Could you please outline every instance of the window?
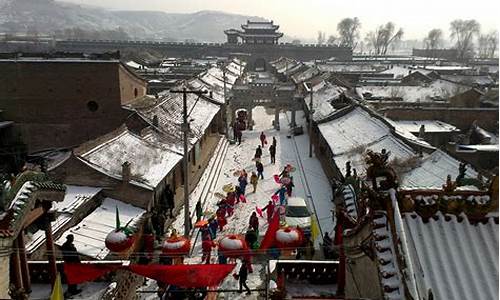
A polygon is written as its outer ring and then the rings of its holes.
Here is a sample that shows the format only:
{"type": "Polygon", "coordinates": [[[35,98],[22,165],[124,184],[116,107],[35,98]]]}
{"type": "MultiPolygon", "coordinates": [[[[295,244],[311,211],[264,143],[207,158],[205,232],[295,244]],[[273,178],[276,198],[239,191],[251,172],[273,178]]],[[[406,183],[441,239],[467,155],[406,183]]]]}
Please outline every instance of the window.
{"type": "Polygon", "coordinates": [[[301,218],[308,217],[311,215],[306,206],[287,206],[286,211],[286,216],[289,217],[301,218]]]}
{"type": "Polygon", "coordinates": [[[97,111],[99,107],[97,103],[98,102],[93,101],[89,101],[87,104],[87,108],[92,112],[93,112],[97,111]]]}

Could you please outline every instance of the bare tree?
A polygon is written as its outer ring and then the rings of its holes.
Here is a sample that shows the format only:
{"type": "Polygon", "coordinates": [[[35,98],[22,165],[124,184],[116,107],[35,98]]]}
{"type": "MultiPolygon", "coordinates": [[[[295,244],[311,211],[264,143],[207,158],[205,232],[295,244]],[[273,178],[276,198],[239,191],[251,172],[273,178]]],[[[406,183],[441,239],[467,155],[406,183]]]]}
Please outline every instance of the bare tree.
{"type": "Polygon", "coordinates": [[[330,35],[327,40],[327,44],[330,45],[335,45],[338,39],[336,36],[332,35],[330,35]]]}
{"type": "Polygon", "coordinates": [[[487,34],[483,34],[479,35],[478,40],[478,56],[481,58],[494,58],[496,50],[497,50],[498,42],[498,32],[495,30],[487,34]]]}
{"type": "Polygon", "coordinates": [[[455,46],[458,52],[458,59],[467,59],[473,55],[473,38],[480,33],[480,25],[477,21],[472,19],[468,20],[457,19],[450,23],[450,29],[451,33],[450,36],[453,40],[457,40],[455,46]]]}
{"type": "Polygon", "coordinates": [[[355,49],[358,43],[359,37],[359,31],[361,24],[358,18],[354,17],[355,18],[345,18],[339,22],[337,26],[337,30],[340,36],[340,41],[339,46],[349,47],[355,49]]]}
{"type": "Polygon", "coordinates": [[[319,31],[318,32],[317,43],[318,45],[322,45],[324,44],[326,40],[326,36],[325,32],[319,31]]]}
{"type": "Polygon", "coordinates": [[[489,33],[488,44],[489,45],[488,50],[489,50],[488,55],[489,58],[493,58],[495,57],[495,53],[497,50],[498,45],[499,41],[499,37],[498,32],[499,31],[495,30],[489,33]]]}
{"type": "Polygon", "coordinates": [[[402,27],[395,33],[395,25],[391,22],[386,23],[388,24],[378,26],[376,30],[369,32],[366,39],[373,48],[376,55],[385,55],[390,46],[395,42],[400,40],[404,33],[402,27]]]}
{"type": "Polygon", "coordinates": [[[442,45],[442,41],[443,33],[441,29],[432,29],[424,40],[424,43],[426,47],[426,49],[430,49],[432,50],[437,49],[442,45]]]}

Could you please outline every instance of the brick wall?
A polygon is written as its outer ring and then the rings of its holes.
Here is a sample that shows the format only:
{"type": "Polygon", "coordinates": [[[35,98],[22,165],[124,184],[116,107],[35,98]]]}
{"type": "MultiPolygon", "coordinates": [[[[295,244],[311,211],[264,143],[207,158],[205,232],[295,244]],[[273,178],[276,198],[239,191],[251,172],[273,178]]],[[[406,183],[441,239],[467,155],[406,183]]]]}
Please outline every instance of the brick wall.
{"type": "Polygon", "coordinates": [[[15,127],[28,147],[29,152],[56,147],[70,147],[91,139],[110,131],[120,125],[126,114],[121,108],[122,100],[130,99],[134,94],[134,89],[137,88],[137,95],[145,94],[146,84],[128,73],[117,61],[90,62],[84,61],[71,62],[51,61],[21,61],[5,60],[0,62],[0,109],[4,111],[3,115],[5,119],[16,121],[15,127]]]}

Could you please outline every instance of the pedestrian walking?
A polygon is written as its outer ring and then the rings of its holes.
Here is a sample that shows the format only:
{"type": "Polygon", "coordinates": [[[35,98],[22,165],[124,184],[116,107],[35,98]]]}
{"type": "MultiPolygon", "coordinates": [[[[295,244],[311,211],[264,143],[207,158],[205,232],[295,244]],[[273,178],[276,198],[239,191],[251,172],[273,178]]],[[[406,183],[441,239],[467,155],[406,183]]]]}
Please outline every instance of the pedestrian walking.
{"type": "Polygon", "coordinates": [[[242,289],[243,287],[245,288],[247,292],[246,294],[250,296],[251,292],[249,288],[246,283],[246,282],[248,278],[248,268],[247,263],[246,261],[242,261],[240,269],[238,274],[239,276],[239,293],[242,293],[242,289]]]}
{"type": "Polygon", "coordinates": [[[174,199],[174,193],[171,188],[169,183],[167,185],[163,194],[163,200],[165,208],[164,214],[168,212],[170,218],[173,218],[173,210],[175,206],[174,199]]]}
{"type": "Polygon", "coordinates": [[[261,131],[260,138],[262,148],[266,147],[265,146],[265,144],[267,144],[266,136],[263,131],[262,133],[261,131]]]}
{"type": "Polygon", "coordinates": [[[280,205],[286,205],[286,201],[287,187],[286,189],[285,185],[281,185],[280,189],[275,192],[274,195],[278,195],[279,197],[280,205]]]}
{"type": "Polygon", "coordinates": [[[293,181],[293,177],[294,176],[290,177],[290,180],[288,184],[286,184],[286,188],[288,197],[291,197],[292,196],[292,192],[294,185],[293,181]]]}
{"type": "Polygon", "coordinates": [[[264,179],[263,175],[264,167],[263,165],[260,161],[256,161],[256,169],[258,178],[263,179],[264,179]]]}
{"type": "Polygon", "coordinates": [[[258,234],[259,226],[259,220],[255,211],[254,211],[251,216],[249,220],[249,226],[256,231],[257,235],[258,234]]]}
{"type": "Polygon", "coordinates": [[[276,147],[273,143],[269,148],[269,151],[272,165],[273,164],[275,164],[276,147]]]}
{"type": "Polygon", "coordinates": [[[209,239],[202,241],[202,259],[201,263],[206,262],[206,264],[210,264],[211,252],[213,247],[214,248],[216,246],[213,240],[209,239]]]}
{"type": "MultiPolygon", "coordinates": [[[[74,237],[71,233],[66,236],[66,240],[65,242],[61,247],[62,254],[64,263],[79,263],[81,262],[76,248],[73,243],[74,239],[74,237]]],[[[67,292],[69,296],[79,294],[82,290],[77,288],[79,287],[75,284],[68,284],[68,288],[67,292]]]]}
{"type": "Polygon", "coordinates": [[[241,193],[242,195],[246,195],[245,194],[246,187],[248,183],[246,173],[241,176],[240,176],[238,180],[239,184],[239,189],[240,187],[241,193]]]}
{"type": "Polygon", "coordinates": [[[236,196],[235,192],[229,192],[227,195],[225,203],[226,207],[226,211],[228,216],[232,216],[234,212],[234,208],[236,200],[236,196]]]}
{"type": "Polygon", "coordinates": [[[249,227],[245,235],[245,241],[246,241],[248,246],[252,249],[255,249],[256,244],[257,240],[257,234],[255,230],[253,228],[249,227]]]}
{"type": "Polygon", "coordinates": [[[284,178],[289,177],[289,174],[287,166],[285,166],[281,173],[279,175],[280,178],[284,178]]]}
{"type": "Polygon", "coordinates": [[[218,227],[219,225],[219,231],[222,231],[224,226],[227,224],[226,215],[226,211],[225,207],[221,205],[217,210],[216,212],[218,227]]]}
{"type": "Polygon", "coordinates": [[[257,161],[258,159],[259,161],[262,155],[262,149],[261,145],[258,145],[258,146],[255,151],[254,159],[257,161]]]}
{"type": "Polygon", "coordinates": [[[267,205],[261,209],[264,210],[262,211],[266,210],[267,219],[269,224],[274,213],[275,207],[275,206],[273,202],[274,201],[269,201],[267,205]]]}
{"type": "Polygon", "coordinates": [[[327,259],[333,258],[332,257],[332,250],[333,242],[331,238],[329,236],[328,232],[325,232],[323,239],[323,245],[322,245],[324,257],[327,259]]]}
{"type": "Polygon", "coordinates": [[[216,239],[216,235],[218,227],[218,223],[215,217],[211,217],[208,222],[208,227],[211,239],[214,240],[216,239]]]}
{"type": "Polygon", "coordinates": [[[196,215],[196,222],[200,221],[203,214],[202,203],[201,205],[201,200],[199,200],[196,205],[195,209],[196,215]]]}
{"type": "Polygon", "coordinates": [[[258,178],[257,174],[254,172],[252,172],[252,174],[250,178],[250,182],[253,187],[253,193],[257,192],[256,191],[257,186],[259,178],[258,180],[258,178]]]}
{"type": "Polygon", "coordinates": [[[273,135],[272,144],[276,149],[277,143],[277,141],[275,137],[273,135]]]}
{"type": "MultiPolygon", "coordinates": [[[[242,140],[242,131],[237,127],[235,127],[235,136],[238,143],[238,145],[240,145],[242,140]]],[[[237,126],[236,124],[235,126],[237,126]]]]}

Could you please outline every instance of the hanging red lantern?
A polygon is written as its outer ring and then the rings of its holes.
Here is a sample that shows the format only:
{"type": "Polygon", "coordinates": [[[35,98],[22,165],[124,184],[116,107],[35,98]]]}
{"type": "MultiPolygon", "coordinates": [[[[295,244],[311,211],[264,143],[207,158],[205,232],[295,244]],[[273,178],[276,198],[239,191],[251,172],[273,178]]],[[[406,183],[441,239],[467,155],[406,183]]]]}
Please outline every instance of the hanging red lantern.
{"type": "Polygon", "coordinates": [[[106,247],[112,252],[123,252],[127,250],[134,244],[134,240],[135,240],[133,236],[128,234],[125,230],[121,229],[111,231],[106,237],[105,242],[106,247]]]}
{"type": "Polygon", "coordinates": [[[231,235],[227,235],[220,239],[218,244],[219,250],[225,257],[231,258],[236,258],[247,255],[249,250],[248,246],[245,239],[242,235],[237,235],[233,234],[231,235]]]}
{"type": "Polygon", "coordinates": [[[276,239],[275,239],[278,247],[281,248],[296,248],[302,245],[304,239],[304,235],[302,230],[300,228],[294,227],[284,227],[286,228],[281,228],[276,231],[276,239]]]}
{"type": "Polygon", "coordinates": [[[165,254],[175,256],[180,256],[189,254],[189,253],[191,246],[191,241],[188,239],[182,236],[175,236],[169,238],[165,240],[162,246],[162,252],[165,254]]]}
{"type": "MultiPolygon", "coordinates": [[[[128,223],[123,228],[120,224],[120,221],[118,207],[116,207],[116,226],[114,230],[109,233],[106,237],[105,242],[106,247],[112,252],[123,252],[129,249],[133,245],[135,240],[133,234],[132,230],[128,229],[128,223]]],[[[132,221],[130,219],[129,223],[132,221]]]]}

